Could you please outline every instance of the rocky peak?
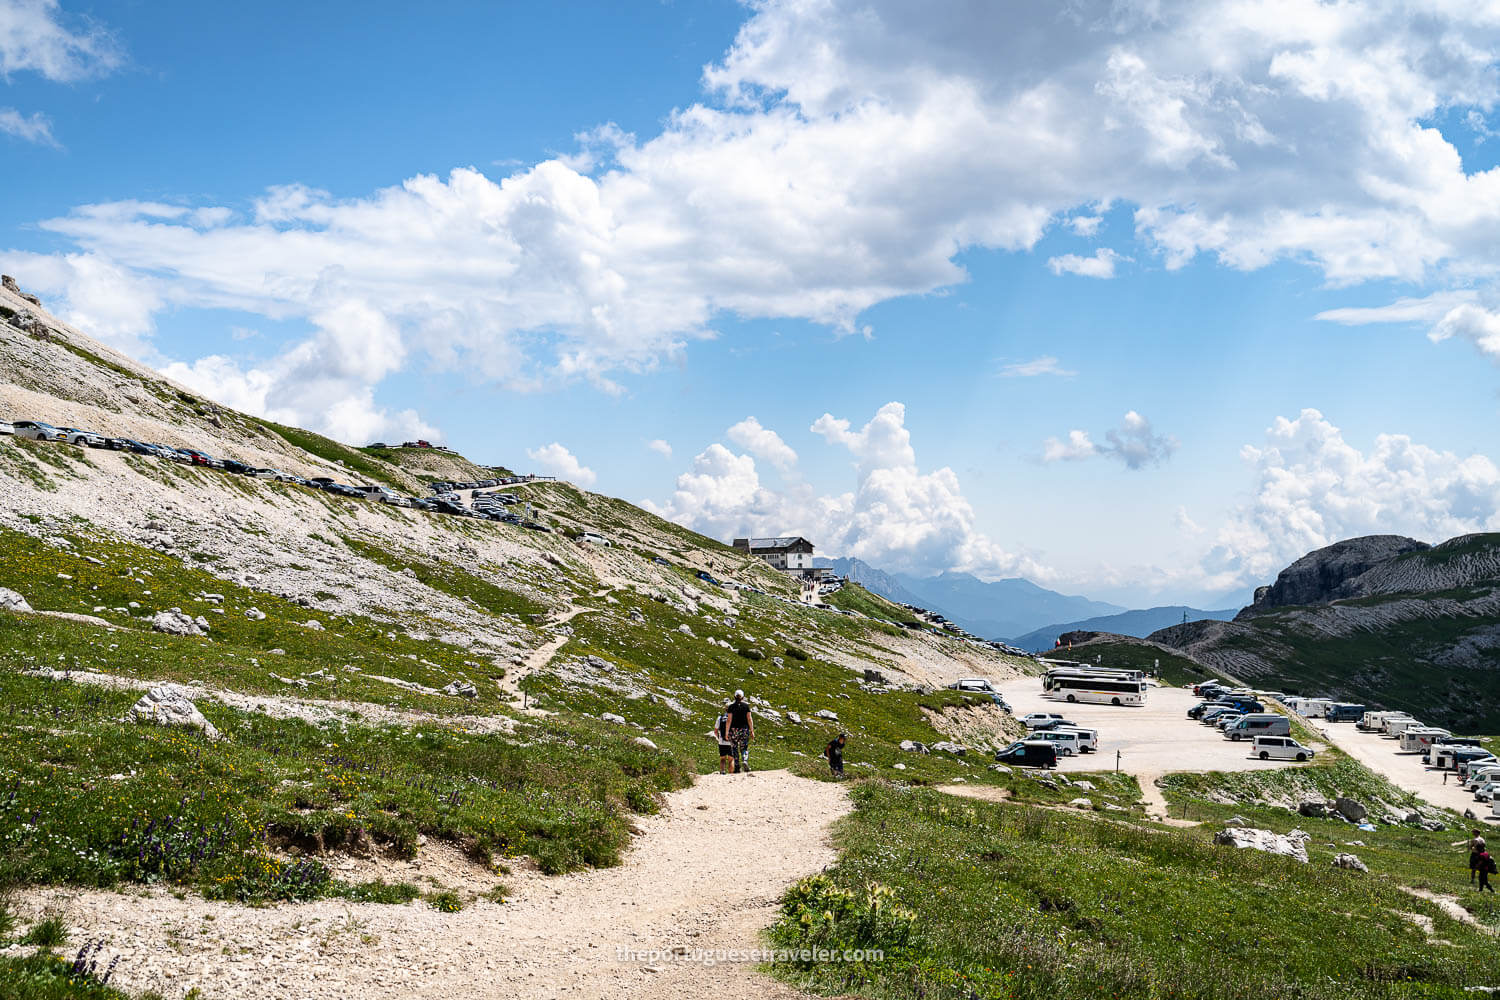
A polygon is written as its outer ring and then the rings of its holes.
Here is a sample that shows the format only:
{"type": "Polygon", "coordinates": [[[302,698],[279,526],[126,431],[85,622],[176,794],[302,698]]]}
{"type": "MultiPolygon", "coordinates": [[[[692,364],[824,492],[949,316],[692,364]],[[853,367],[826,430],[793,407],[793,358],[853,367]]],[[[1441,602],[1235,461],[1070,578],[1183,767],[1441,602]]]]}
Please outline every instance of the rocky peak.
{"type": "Polygon", "coordinates": [[[1394,535],[1373,535],[1344,540],[1314,551],[1302,557],[1279,573],[1274,584],[1256,589],[1254,602],[1239,613],[1236,620],[1261,614],[1280,607],[1313,605],[1369,595],[1359,579],[1372,570],[1402,555],[1430,549],[1429,544],[1406,537],[1394,535]]]}

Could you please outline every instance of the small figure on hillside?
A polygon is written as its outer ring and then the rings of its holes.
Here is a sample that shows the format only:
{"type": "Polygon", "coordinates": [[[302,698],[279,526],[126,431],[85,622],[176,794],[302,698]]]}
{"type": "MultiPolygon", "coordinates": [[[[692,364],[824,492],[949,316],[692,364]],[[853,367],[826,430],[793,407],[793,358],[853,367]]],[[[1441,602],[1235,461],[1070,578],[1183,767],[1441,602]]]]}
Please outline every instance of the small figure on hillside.
{"type": "Polygon", "coordinates": [[[1478,865],[1478,891],[1481,893],[1487,889],[1494,895],[1495,889],[1490,885],[1489,876],[1497,872],[1496,860],[1485,850],[1480,853],[1478,865]]]}
{"type": "Polygon", "coordinates": [[[733,773],[735,766],[733,747],[730,741],[728,725],[728,710],[731,704],[726,702],[723,710],[716,721],[715,727],[711,735],[717,742],[720,761],[720,774],[726,774],[733,773]]]}
{"type": "Polygon", "coordinates": [[[824,756],[828,759],[833,777],[841,780],[844,776],[843,750],[847,740],[847,733],[841,732],[835,739],[829,742],[824,752],[824,756]]]}
{"type": "Polygon", "coordinates": [[[732,746],[737,771],[746,774],[752,774],[748,762],[748,747],[754,736],[754,726],[752,712],[743,690],[735,690],[734,699],[727,708],[729,740],[732,746]]]}

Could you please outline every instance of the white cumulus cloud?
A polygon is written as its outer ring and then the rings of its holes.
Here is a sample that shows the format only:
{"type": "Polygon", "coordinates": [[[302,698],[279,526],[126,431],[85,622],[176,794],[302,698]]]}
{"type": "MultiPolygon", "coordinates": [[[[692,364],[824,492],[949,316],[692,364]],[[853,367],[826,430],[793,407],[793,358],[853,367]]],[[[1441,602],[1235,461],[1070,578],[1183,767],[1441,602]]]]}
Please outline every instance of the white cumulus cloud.
{"type": "Polygon", "coordinates": [[[1402,434],[1380,434],[1368,450],[1356,448],[1317,409],[1305,409],[1294,419],[1279,417],[1267,431],[1264,444],[1246,446],[1241,453],[1254,472],[1253,499],[1233,511],[1203,566],[1217,584],[1228,586],[1269,582],[1280,569],[1307,552],[1345,538],[1369,534],[1402,534],[1433,542],[1468,532],[1500,530],[1500,469],[1485,455],[1462,456],[1421,444],[1402,434]]]}
{"type": "Polygon", "coordinates": [[[591,468],[584,466],[568,449],[557,441],[536,449],[527,449],[526,455],[546,472],[580,486],[591,486],[597,481],[597,475],[591,468]]]}
{"type": "Polygon", "coordinates": [[[1085,257],[1074,254],[1066,254],[1052,257],[1046,262],[1055,275],[1072,274],[1087,277],[1107,279],[1115,276],[1117,262],[1122,259],[1117,253],[1107,248],[1100,248],[1093,256],[1085,257]]]}
{"type": "Polygon", "coordinates": [[[763,427],[753,415],[729,428],[726,433],[727,438],[754,456],[769,462],[783,473],[791,472],[795,468],[798,458],[797,453],[773,430],[763,427]]]}
{"type": "Polygon", "coordinates": [[[650,450],[668,458],[672,458],[673,450],[671,444],[663,439],[654,439],[646,445],[650,450]]]}
{"type": "Polygon", "coordinates": [[[645,504],[650,510],[720,539],[751,534],[799,533],[813,540],[822,554],[859,557],[888,570],[932,573],[953,568],[991,578],[1022,572],[1044,579],[1050,572],[1026,555],[1009,552],[977,528],[973,508],[963,495],[957,475],[949,468],[921,471],[904,419],[905,405],[895,401],[880,408],[870,421],[856,429],[849,420],[823,414],[810,429],[854,460],[853,490],[820,496],[799,479],[780,491],[762,484],[753,454],[739,454],[716,442],[695,457],[690,469],[678,477],[672,497],[663,505],[645,504]]]}

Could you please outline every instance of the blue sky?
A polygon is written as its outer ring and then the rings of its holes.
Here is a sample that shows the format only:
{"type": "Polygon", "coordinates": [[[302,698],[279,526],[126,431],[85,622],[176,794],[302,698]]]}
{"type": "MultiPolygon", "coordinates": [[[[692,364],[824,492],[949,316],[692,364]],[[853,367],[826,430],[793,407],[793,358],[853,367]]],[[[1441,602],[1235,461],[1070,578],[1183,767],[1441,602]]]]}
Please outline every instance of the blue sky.
{"type": "Polygon", "coordinates": [[[433,435],[478,460],[564,474],[713,534],[796,531],[886,569],[1013,576],[1123,604],[1233,604],[1305,550],[1350,535],[1391,531],[1429,539],[1500,527],[1500,314],[1494,308],[1500,140],[1491,134],[1500,25],[1481,11],[1449,10],[1418,21],[1381,3],[1080,3],[1065,11],[960,3],[916,19],[905,4],[832,0],[638,4],[214,5],[0,1],[0,264],[83,330],[230,404],[354,440],[433,435]]]}

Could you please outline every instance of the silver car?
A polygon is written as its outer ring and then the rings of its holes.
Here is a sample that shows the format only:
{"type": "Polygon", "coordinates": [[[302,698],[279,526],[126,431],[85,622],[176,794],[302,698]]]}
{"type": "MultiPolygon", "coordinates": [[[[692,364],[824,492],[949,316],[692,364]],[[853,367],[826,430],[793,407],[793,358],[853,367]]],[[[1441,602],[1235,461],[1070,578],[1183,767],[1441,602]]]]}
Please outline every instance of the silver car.
{"type": "Polygon", "coordinates": [[[14,425],[10,421],[0,420],[0,435],[14,435],[15,431],[14,425]]]}
{"type": "Polygon", "coordinates": [[[105,446],[105,439],[96,433],[71,427],[58,428],[61,435],[59,439],[69,444],[94,448],[101,448],[105,446]]]}
{"type": "Polygon", "coordinates": [[[63,436],[61,431],[51,425],[42,422],[22,420],[13,422],[14,433],[17,437],[41,441],[56,441],[61,440],[63,436]]]}

